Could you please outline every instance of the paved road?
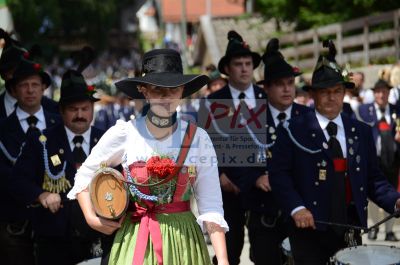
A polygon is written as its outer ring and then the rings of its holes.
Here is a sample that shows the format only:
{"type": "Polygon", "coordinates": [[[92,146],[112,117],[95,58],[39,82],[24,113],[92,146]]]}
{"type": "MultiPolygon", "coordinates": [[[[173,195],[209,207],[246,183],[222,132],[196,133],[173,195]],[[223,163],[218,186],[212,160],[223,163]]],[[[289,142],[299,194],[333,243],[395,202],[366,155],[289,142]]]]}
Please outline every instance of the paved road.
{"type": "MultiPolygon", "coordinates": [[[[367,245],[380,245],[395,246],[399,248],[400,248],[400,242],[390,242],[384,241],[385,236],[384,227],[383,225],[380,230],[378,235],[378,239],[374,241],[368,240],[366,235],[363,236],[363,243],[367,245]]],[[[254,264],[250,261],[249,256],[249,245],[247,236],[246,236],[244,249],[243,249],[241,257],[241,265],[251,265],[254,264]]],[[[80,263],[79,265],[97,265],[101,264],[99,259],[94,259],[96,260],[92,260],[80,263]]],[[[398,220],[397,220],[394,228],[394,232],[395,232],[398,238],[400,238],[400,221],[398,220]]],[[[214,252],[211,245],[208,246],[208,247],[211,256],[214,252]]],[[[371,221],[369,221],[369,225],[373,225],[371,221]]]]}

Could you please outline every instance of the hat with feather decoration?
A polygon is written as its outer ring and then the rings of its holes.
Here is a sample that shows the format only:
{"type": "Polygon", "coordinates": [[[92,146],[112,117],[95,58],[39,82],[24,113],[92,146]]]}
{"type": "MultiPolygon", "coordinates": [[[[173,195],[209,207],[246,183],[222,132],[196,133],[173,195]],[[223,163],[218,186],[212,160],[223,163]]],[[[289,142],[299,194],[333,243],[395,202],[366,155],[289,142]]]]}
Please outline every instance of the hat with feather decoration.
{"type": "Polygon", "coordinates": [[[320,55],[318,59],[317,64],[315,68],[312,76],[311,85],[302,87],[307,91],[309,90],[322,89],[329,88],[341,84],[347,89],[353,89],[355,86],[353,82],[348,81],[349,78],[347,73],[338,65],[335,58],[337,52],[334,44],[332,40],[324,40],[323,43],[323,47],[328,49],[328,55],[320,55]]]}

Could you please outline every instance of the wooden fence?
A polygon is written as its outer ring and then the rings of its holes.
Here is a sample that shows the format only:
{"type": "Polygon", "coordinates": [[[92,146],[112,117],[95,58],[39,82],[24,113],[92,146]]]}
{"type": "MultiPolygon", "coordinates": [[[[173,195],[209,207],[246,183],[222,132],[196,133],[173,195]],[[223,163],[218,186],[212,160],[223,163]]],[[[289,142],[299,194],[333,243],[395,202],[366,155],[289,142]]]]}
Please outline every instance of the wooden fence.
{"type": "Polygon", "coordinates": [[[400,14],[400,9],[395,10],[371,16],[364,17],[341,23],[337,23],[317,28],[304,31],[290,33],[279,37],[282,52],[286,59],[302,69],[309,69],[314,67],[317,59],[322,49],[322,40],[329,38],[334,40],[337,50],[337,63],[344,64],[348,63],[352,65],[365,66],[372,63],[393,61],[400,59],[400,28],[399,24],[400,14]]]}

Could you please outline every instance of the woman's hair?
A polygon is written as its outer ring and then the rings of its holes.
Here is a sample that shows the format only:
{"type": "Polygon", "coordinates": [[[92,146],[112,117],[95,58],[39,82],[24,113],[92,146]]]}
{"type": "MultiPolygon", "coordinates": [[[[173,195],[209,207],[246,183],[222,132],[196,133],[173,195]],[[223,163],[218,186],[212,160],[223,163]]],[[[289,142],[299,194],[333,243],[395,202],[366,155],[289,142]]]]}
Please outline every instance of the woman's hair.
{"type": "Polygon", "coordinates": [[[394,65],[390,71],[390,84],[394,87],[395,87],[400,85],[400,63],[394,65]]]}
{"type": "Polygon", "coordinates": [[[388,82],[390,81],[391,69],[392,68],[386,67],[384,68],[379,70],[378,73],[378,79],[380,79],[384,80],[388,82]]]}

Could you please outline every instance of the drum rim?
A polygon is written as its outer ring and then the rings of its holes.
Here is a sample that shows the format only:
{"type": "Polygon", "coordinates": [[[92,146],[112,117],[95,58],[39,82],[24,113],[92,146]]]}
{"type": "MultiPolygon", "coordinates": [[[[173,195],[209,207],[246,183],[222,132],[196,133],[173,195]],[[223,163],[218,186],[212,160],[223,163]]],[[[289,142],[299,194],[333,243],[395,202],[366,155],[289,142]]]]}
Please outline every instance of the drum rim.
{"type": "Polygon", "coordinates": [[[91,181],[89,185],[89,192],[92,205],[93,206],[97,216],[110,220],[115,220],[121,218],[126,212],[128,208],[129,204],[129,195],[127,184],[122,180],[124,179],[122,174],[117,170],[113,168],[109,167],[101,167],[95,174],[91,181]],[[93,199],[94,190],[93,186],[94,180],[100,176],[102,174],[109,174],[113,176],[115,178],[120,178],[122,186],[123,186],[126,192],[126,197],[127,199],[126,204],[123,210],[118,216],[114,217],[108,217],[103,215],[98,212],[100,212],[96,205],[93,203],[93,199]]]}
{"type": "MultiPolygon", "coordinates": [[[[365,247],[374,247],[390,249],[399,249],[400,251],[400,248],[393,245],[387,246],[389,245],[371,244],[361,244],[363,245],[359,245],[351,247],[343,248],[337,251],[331,258],[335,262],[342,262],[341,261],[337,259],[340,257],[337,257],[339,253],[345,250],[349,250],[354,249],[365,247]]],[[[339,263],[341,264],[343,263],[339,263]]]]}
{"type": "Polygon", "coordinates": [[[370,247],[389,248],[400,249],[400,248],[395,246],[396,245],[389,245],[373,244],[364,244],[360,245],[344,248],[341,249],[336,252],[337,253],[343,250],[350,249],[354,249],[362,247],[370,247]]]}

